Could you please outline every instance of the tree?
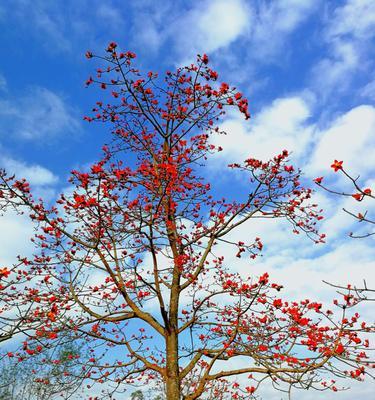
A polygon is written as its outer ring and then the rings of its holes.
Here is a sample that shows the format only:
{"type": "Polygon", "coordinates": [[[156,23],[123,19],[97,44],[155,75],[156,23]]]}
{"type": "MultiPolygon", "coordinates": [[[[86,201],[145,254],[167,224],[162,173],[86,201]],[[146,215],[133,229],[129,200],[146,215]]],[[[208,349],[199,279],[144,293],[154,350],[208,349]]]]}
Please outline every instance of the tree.
{"type": "Polygon", "coordinates": [[[371,366],[366,354],[369,344],[360,334],[369,330],[349,308],[355,303],[352,298],[344,297],[337,316],[315,301],[288,302],[280,298],[281,285],[271,282],[267,273],[259,277],[230,271],[218,246],[226,246],[239,258],[256,258],[263,246],[260,238],[244,238],[239,241],[233,236],[237,229],[253,220],[287,219],[295,233],[303,232],[316,243],[324,242],[315,225],[321,217],[316,205],[310,204],[311,190],[302,186],[300,172],[290,165],[286,149],[267,162],[249,158],[241,164],[231,164],[228,168],[248,183],[248,191],[235,200],[228,200],[204,178],[204,161],[222,148],[212,142],[213,136],[223,134],[218,126],[226,108],[236,109],[249,120],[248,103],[241,93],[226,83],[218,83],[218,74],[208,66],[208,56],[198,56],[198,63],[167,73],[162,83],[153,71],[144,76],[133,66],[135,54],[131,52],[118,52],[116,43],[110,43],[103,57],[86,52],[87,58],[97,58],[103,65],[86,83],[99,85],[105,94],[110,90],[113,101],[99,101],[87,121],[112,123],[113,142],[103,147],[103,157],[88,170],[72,172],[72,191],[59,197],[55,206],[49,207],[42,201],[33,199],[28,183],[2,173],[0,196],[3,210],[12,207],[21,212],[27,210],[39,230],[34,239],[37,252],[33,259],[25,259],[21,273],[26,270],[31,282],[19,296],[22,301],[32,301],[33,305],[28,313],[28,323],[44,322],[24,344],[24,352],[35,353],[35,340],[41,338],[52,345],[63,331],[69,331],[90,346],[92,354],[83,376],[95,383],[105,383],[111,394],[127,385],[144,385],[164,387],[167,399],[255,398],[260,383],[270,379],[275,388],[288,391],[290,387],[338,390],[334,381],[320,377],[349,377],[360,380],[371,366]]]}
{"type": "Polygon", "coordinates": [[[78,344],[71,343],[68,337],[63,337],[58,346],[42,352],[40,351],[33,357],[21,363],[15,360],[15,355],[11,353],[2,361],[0,379],[0,400],[50,400],[59,398],[68,399],[81,388],[82,382],[81,365],[75,361],[78,359],[84,361],[84,355],[78,344]]]}
{"type": "Polygon", "coordinates": [[[142,391],[140,390],[136,390],[138,391],[133,392],[130,397],[131,399],[132,400],[144,400],[144,396],[142,391]]]}

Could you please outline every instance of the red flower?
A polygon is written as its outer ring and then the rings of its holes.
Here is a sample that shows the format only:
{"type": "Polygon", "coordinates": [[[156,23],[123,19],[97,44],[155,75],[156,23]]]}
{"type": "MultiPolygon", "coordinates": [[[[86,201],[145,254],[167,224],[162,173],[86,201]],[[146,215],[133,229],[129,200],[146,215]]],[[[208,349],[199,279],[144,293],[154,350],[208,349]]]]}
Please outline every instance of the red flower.
{"type": "Polygon", "coordinates": [[[242,94],[239,92],[237,92],[234,97],[235,97],[236,100],[240,100],[242,98],[242,94]]]}
{"type": "Polygon", "coordinates": [[[259,322],[263,323],[267,323],[268,319],[266,315],[265,314],[262,318],[258,318],[259,322]]]}
{"type": "Polygon", "coordinates": [[[366,195],[371,196],[371,189],[369,188],[367,188],[363,190],[363,193],[366,195]]]}
{"type": "Polygon", "coordinates": [[[256,388],[252,386],[253,387],[247,387],[245,388],[247,392],[251,394],[255,392],[256,388]]]}
{"type": "Polygon", "coordinates": [[[125,55],[126,55],[127,58],[131,59],[136,57],[136,54],[134,52],[128,51],[127,51],[125,55]]]}
{"type": "Polygon", "coordinates": [[[93,56],[92,52],[88,51],[85,53],[86,58],[90,59],[90,58],[94,57],[93,56]]]}
{"type": "Polygon", "coordinates": [[[54,312],[50,311],[47,315],[49,320],[52,322],[56,321],[56,314],[54,312]]]}
{"type": "Polygon", "coordinates": [[[357,194],[353,194],[352,197],[358,201],[361,201],[363,199],[363,195],[360,193],[355,193],[357,194]]]}
{"type": "Polygon", "coordinates": [[[210,78],[214,80],[217,80],[218,78],[218,73],[215,71],[212,70],[208,73],[210,74],[210,78]]]}
{"type": "Polygon", "coordinates": [[[205,53],[202,57],[202,61],[204,64],[208,64],[209,60],[207,55],[205,53]]]}
{"type": "Polygon", "coordinates": [[[282,307],[283,303],[281,299],[275,299],[273,302],[273,306],[277,308],[278,308],[282,307]]]}
{"type": "Polygon", "coordinates": [[[7,267],[0,269],[0,280],[3,277],[7,278],[11,272],[7,269],[7,267]]]}
{"type": "Polygon", "coordinates": [[[103,165],[97,164],[92,166],[91,165],[91,170],[93,174],[95,174],[99,173],[103,171],[102,166],[103,165]]]}
{"type": "Polygon", "coordinates": [[[334,170],[334,172],[337,172],[338,170],[342,170],[342,167],[343,161],[334,160],[333,164],[331,165],[331,168],[335,169],[334,170]]]}
{"type": "Polygon", "coordinates": [[[292,166],[284,166],[284,169],[285,171],[290,173],[294,171],[294,167],[292,166]]]}
{"type": "Polygon", "coordinates": [[[325,178],[323,177],[318,177],[313,180],[316,184],[321,184],[323,179],[325,178]]]}
{"type": "Polygon", "coordinates": [[[91,84],[92,82],[93,84],[93,78],[91,77],[88,78],[90,79],[87,79],[85,83],[86,85],[87,86],[91,84]]]}
{"type": "Polygon", "coordinates": [[[56,332],[51,332],[48,334],[48,338],[51,339],[56,339],[58,336],[56,332]]]}
{"type": "Polygon", "coordinates": [[[114,42],[112,42],[108,45],[107,52],[111,52],[114,51],[117,46],[118,45],[114,42]]]}
{"type": "Polygon", "coordinates": [[[338,354],[342,354],[344,351],[345,350],[343,345],[340,343],[339,343],[336,348],[335,352],[338,354]]]}

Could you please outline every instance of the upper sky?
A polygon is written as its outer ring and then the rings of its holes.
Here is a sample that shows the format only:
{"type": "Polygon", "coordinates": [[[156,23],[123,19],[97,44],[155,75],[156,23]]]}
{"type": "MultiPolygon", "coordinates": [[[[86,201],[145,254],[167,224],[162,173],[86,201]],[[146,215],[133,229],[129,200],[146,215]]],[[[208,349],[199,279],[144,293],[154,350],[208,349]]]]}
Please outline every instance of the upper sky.
{"type": "MultiPolygon", "coordinates": [[[[305,172],[306,183],[323,174],[334,188],[346,183],[328,167],[334,159],[344,160],[345,166],[355,175],[360,173],[363,184],[375,190],[375,42],[375,0],[274,0],[117,0],[3,0],[0,4],[0,167],[28,178],[37,192],[51,199],[66,186],[69,171],[87,165],[99,157],[101,145],[110,139],[107,126],[89,124],[83,121],[100,94],[96,89],[86,89],[84,83],[95,66],[84,57],[85,50],[101,53],[110,41],[115,41],[125,50],[135,51],[140,69],[162,72],[193,61],[196,53],[206,53],[223,80],[238,87],[248,97],[252,119],[246,123],[241,116],[229,115],[222,125],[229,134],[221,140],[225,151],[209,168],[209,172],[225,188],[230,181],[222,169],[226,164],[250,157],[269,158],[285,148],[292,152],[292,161],[305,172]]],[[[367,282],[375,288],[375,247],[372,240],[354,240],[347,237],[348,232],[358,228],[357,223],[342,212],[343,206],[356,211],[352,199],[334,198],[319,190],[316,198],[325,210],[326,218],[320,230],[327,234],[327,245],[313,246],[306,238],[293,236],[284,224],[254,224],[243,229],[239,235],[261,236],[265,245],[264,256],[250,267],[239,264],[235,267],[259,274],[266,270],[279,282],[288,287],[288,295],[326,301],[335,296],[334,291],[322,283],[322,279],[341,284],[367,282]]],[[[11,263],[16,254],[31,251],[26,239],[32,231],[26,221],[9,215],[0,220],[1,263],[11,263]]],[[[370,398],[375,386],[354,384],[352,391],[322,395],[326,399],[370,398]]],[[[300,400],[318,399],[317,393],[299,393],[300,400]]],[[[265,397],[270,400],[280,399],[280,395],[269,392],[265,397]]]]}

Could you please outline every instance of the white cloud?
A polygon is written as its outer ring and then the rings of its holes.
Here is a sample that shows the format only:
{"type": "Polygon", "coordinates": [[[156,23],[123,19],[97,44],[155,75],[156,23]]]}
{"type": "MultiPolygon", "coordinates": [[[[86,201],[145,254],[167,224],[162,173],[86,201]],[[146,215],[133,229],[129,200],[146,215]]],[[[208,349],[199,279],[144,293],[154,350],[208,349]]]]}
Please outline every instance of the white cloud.
{"type": "MultiPolygon", "coordinates": [[[[205,52],[211,53],[217,50],[226,48],[234,41],[240,37],[244,38],[247,50],[247,55],[242,53],[242,63],[245,57],[252,59],[261,59],[268,62],[274,61],[276,56],[283,50],[288,36],[301,25],[316,8],[317,2],[310,0],[301,1],[295,0],[284,0],[276,2],[255,4],[241,0],[218,0],[201,2],[181,18],[177,18],[175,23],[171,28],[168,34],[174,36],[176,49],[182,53],[188,58],[196,53],[205,52]]],[[[241,69],[249,67],[241,65],[241,69]]],[[[228,53],[225,57],[232,57],[228,53]]]]}
{"type": "Polygon", "coordinates": [[[349,0],[341,7],[336,8],[334,14],[334,18],[329,28],[329,35],[334,37],[343,35],[350,34],[357,38],[369,38],[374,35],[375,25],[375,2],[372,0],[349,0]]]}
{"type": "Polygon", "coordinates": [[[267,3],[260,3],[259,8],[253,21],[251,33],[249,39],[250,43],[253,47],[252,51],[255,58],[260,58],[265,59],[276,56],[284,47],[287,37],[305,21],[316,8],[318,2],[311,0],[284,0],[280,1],[267,3]]]}
{"type": "Polygon", "coordinates": [[[375,35],[375,3],[371,0],[349,0],[341,6],[336,7],[332,15],[330,15],[322,34],[322,38],[327,44],[330,51],[330,56],[322,59],[314,66],[312,72],[313,80],[318,91],[326,97],[333,92],[342,92],[348,89],[353,79],[358,76],[358,72],[371,68],[372,63],[371,58],[371,41],[375,35]]]}
{"type": "MultiPolygon", "coordinates": [[[[158,50],[162,44],[168,44],[168,54],[172,63],[177,61],[178,65],[189,63],[196,54],[205,52],[211,55],[216,51],[220,50],[220,56],[216,61],[225,63],[227,71],[232,71],[236,80],[247,81],[254,66],[254,60],[270,63],[279,62],[278,54],[283,53],[282,61],[285,65],[285,55],[289,50],[285,45],[290,34],[300,27],[317,8],[319,1],[307,0],[285,0],[274,2],[251,2],[244,0],[208,0],[186,3],[185,10],[168,2],[164,2],[145,0],[140,1],[131,7],[135,10],[134,27],[134,41],[152,51],[158,50]],[[166,20],[175,21],[170,24],[165,24],[166,20]],[[140,22],[147,19],[146,25],[140,22]]],[[[266,79],[262,76],[252,86],[253,91],[255,86],[266,79]]]]}
{"type": "MultiPolygon", "coordinates": [[[[302,168],[311,179],[319,174],[327,174],[334,159],[344,160],[346,167],[354,174],[361,174],[365,176],[375,168],[375,161],[373,154],[375,147],[375,107],[368,105],[361,105],[353,108],[347,112],[338,115],[323,128],[318,129],[316,125],[309,121],[313,111],[314,102],[300,96],[295,96],[276,99],[262,110],[248,122],[243,120],[240,116],[229,115],[220,127],[229,134],[214,137],[215,144],[222,146],[224,150],[217,155],[217,161],[232,162],[240,162],[249,157],[268,159],[286,149],[292,153],[293,162],[302,168]]],[[[213,165],[218,167],[222,163],[213,165]]]]}
{"type": "Polygon", "coordinates": [[[362,105],[352,109],[346,113],[337,117],[326,130],[316,132],[315,137],[316,145],[310,161],[307,167],[307,172],[314,174],[324,173],[328,170],[334,159],[343,160],[350,171],[354,174],[363,174],[375,167],[375,160],[373,156],[375,147],[375,139],[374,135],[375,129],[375,108],[368,105],[362,105]]]}
{"type": "Polygon", "coordinates": [[[29,239],[33,236],[33,225],[27,215],[18,215],[10,211],[0,217],[0,222],[1,226],[0,235],[1,248],[0,255],[0,267],[5,266],[9,266],[17,261],[17,255],[26,256],[31,256],[34,246],[29,239]]]}
{"type": "Polygon", "coordinates": [[[49,170],[39,165],[33,164],[27,164],[24,162],[13,159],[9,157],[0,157],[0,161],[2,166],[6,169],[9,175],[15,174],[19,178],[26,178],[31,185],[39,186],[50,185],[54,184],[58,181],[58,177],[49,170]]]}
{"type": "Polygon", "coordinates": [[[181,18],[177,18],[171,28],[168,35],[174,35],[176,49],[187,58],[197,53],[207,52],[209,53],[227,46],[245,32],[249,24],[251,16],[245,2],[240,0],[233,0],[231,1],[221,0],[211,1],[200,2],[181,18]]]}
{"type": "Polygon", "coordinates": [[[317,246],[313,257],[306,258],[301,254],[300,247],[308,246],[309,244],[298,240],[298,246],[294,246],[294,258],[289,254],[282,256],[272,256],[265,254],[264,258],[258,262],[255,271],[268,271],[275,281],[285,286],[285,292],[289,298],[302,299],[306,297],[332,304],[332,299],[336,297],[335,290],[330,287],[323,284],[322,280],[337,284],[346,285],[350,283],[359,287],[363,287],[363,278],[367,281],[369,287],[375,287],[375,272],[372,267],[373,263],[374,251],[365,242],[352,240],[349,245],[349,239],[340,241],[337,246],[332,249],[321,248],[322,245],[317,246]],[[322,250],[324,253],[319,255],[322,250]]]}
{"type": "Polygon", "coordinates": [[[245,5],[242,1],[236,0],[230,2],[223,0],[212,2],[210,2],[205,10],[200,11],[195,25],[203,42],[202,44],[207,51],[210,52],[216,50],[221,47],[228,45],[240,35],[246,27],[248,23],[248,14],[245,5]]]}
{"type": "Polygon", "coordinates": [[[16,99],[4,100],[0,100],[0,116],[3,120],[0,136],[11,134],[20,138],[33,140],[38,139],[43,140],[47,140],[62,134],[73,134],[78,132],[80,128],[80,124],[74,115],[74,113],[70,106],[66,104],[61,96],[45,88],[39,87],[34,87],[28,91],[25,95],[16,99]]]}
{"type": "Polygon", "coordinates": [[[278,154],[284,149],[294,152],[293,158],[296,158],[302,155],[311,137],[312,126],[307,127],[307,121],[311,114],[311,107],[306,100],[298,96],[275,99],[272,104],[262,110],[248,122],[244,121],[242,117],[230,117],[222,124],[221,128],[229,134],[227,135],[216,137],[217,144],[222,146],[225,150],[217,157],[226,162],[242,161],[249,157],[253,157],[263,159],[268,159],[278,154]]]}
{"type": "Polygon", "coordinates": [[[333,49],[331,58],[324,58],[315,65],[313,69],[313,75],[317,89],[325,98],[333,90],[340,92],[346,90],[350,85],[351,80],[348,77],[358,69],[360,64],[360,58],[357,45],[353,42],[339,40],[335,40],[332,44],[333,49]]]}

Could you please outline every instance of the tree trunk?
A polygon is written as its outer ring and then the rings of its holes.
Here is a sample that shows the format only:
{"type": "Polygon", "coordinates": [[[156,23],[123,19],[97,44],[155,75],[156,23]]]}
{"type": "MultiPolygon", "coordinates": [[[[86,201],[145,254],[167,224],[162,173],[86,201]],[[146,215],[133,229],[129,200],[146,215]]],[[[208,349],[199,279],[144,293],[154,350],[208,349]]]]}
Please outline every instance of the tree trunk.
{"type": "Polygon", "coordinates": [[[179,376],[178,353],[178,336],[175,330],[173,329],[168,335],[166,339],[167,365],[166,390],[167,398],[169,400],[181,400],[180,380],[179,376]]]}

